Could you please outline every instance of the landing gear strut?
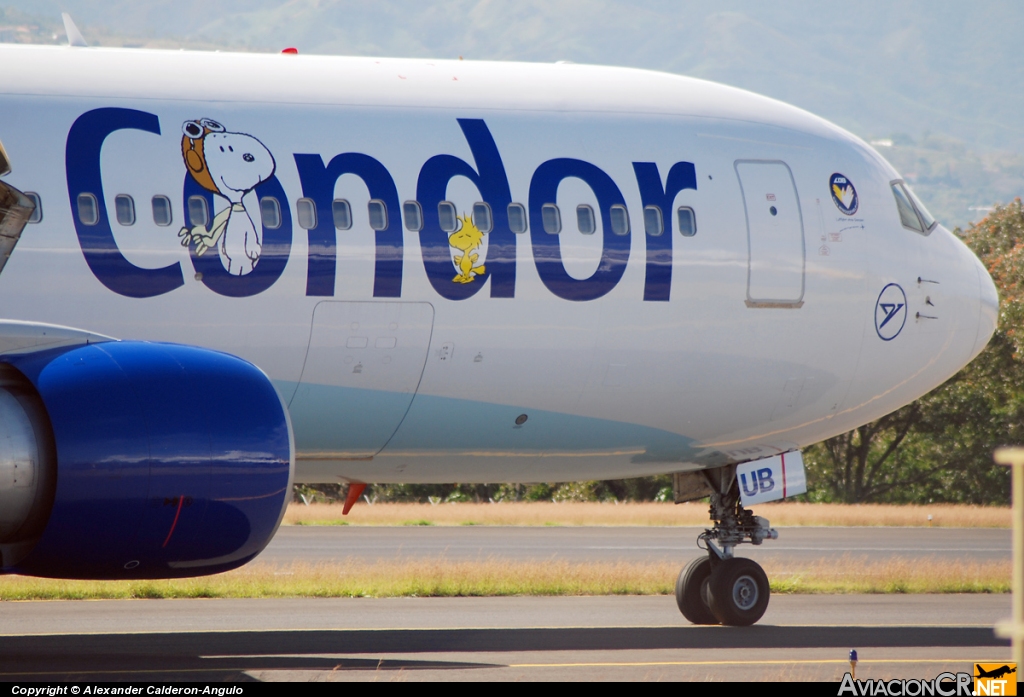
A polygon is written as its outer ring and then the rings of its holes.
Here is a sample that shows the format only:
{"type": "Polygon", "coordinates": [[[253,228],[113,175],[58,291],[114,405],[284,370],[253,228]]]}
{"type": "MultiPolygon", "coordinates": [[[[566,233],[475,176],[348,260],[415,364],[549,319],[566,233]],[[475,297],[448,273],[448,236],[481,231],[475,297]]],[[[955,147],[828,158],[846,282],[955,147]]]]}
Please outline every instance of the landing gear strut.
{"type": "Polygon", "coordinates": [[[759,565],[750,559],[733,557],[735,545],[746,543],[758,545],[766,539],[777,539],[777,534],[766,519],[754,515],[742,506],[734,465],[720,468],[685,474],[691,480],[680,487],[677,477],[677,502],[680,490],[711,497],[710,516],[714,525],[699,536],[698,543],[708,554],[693,560],[680,573],[676,586],[677,603],[682,614],[694,624],[719,624],[737,626],[747,626],[755,623],[763,616],[769,601],[770,591],[767,576],[759,565]],[[691,478],[703,477],[703,486],[691,478]]]}

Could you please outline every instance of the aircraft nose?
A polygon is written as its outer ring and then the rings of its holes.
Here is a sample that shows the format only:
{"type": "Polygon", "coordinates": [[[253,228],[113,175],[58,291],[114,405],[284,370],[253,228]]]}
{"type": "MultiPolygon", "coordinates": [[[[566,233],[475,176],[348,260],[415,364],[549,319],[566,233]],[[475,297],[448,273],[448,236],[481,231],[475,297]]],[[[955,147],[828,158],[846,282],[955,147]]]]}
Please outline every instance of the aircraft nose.
{"type": "Polygon", "coordinates": [[[999,299],[997,289],[991,277],[980,260],[974,258],[978,276],[979,288],[979,320],[974,348],[971,355],[972,359],[981,352],[988,343],[997,328],[999,315],[999,299]]]}

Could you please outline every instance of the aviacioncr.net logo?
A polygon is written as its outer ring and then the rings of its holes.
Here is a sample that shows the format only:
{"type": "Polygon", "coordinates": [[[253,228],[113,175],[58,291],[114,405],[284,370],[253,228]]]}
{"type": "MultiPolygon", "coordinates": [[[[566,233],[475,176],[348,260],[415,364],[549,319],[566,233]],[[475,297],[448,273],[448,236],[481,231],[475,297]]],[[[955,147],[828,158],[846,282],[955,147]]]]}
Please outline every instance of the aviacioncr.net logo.
{"type": "Polygon", "coordinates": [[[849,672],[844,675],[837,695],[851,695],[857,697],[885,695],[889,697],[920,697],[924,695],[944,697],[973,697],[975,693],[972,684],[974,677],[969,673],[964,672],[956,673],[944,672],[930,680],[917,679],[867,680],[854,680],[849,672]]]}

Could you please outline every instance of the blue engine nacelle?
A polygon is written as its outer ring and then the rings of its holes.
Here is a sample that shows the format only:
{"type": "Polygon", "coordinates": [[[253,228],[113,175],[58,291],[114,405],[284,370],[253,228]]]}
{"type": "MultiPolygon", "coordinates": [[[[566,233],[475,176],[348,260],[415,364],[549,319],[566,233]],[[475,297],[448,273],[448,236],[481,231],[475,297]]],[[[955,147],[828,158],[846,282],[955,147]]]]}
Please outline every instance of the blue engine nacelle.
{"type": "Polygon", "coordinates": [[[5,572],[64,578],[126,579],[194,576],[234,569],[255,557],[273,537],[290,500],[295,448],[287,409],[266,375],[247,361],[222,353],[181,345],[114,341],[0,358],[0,563],[5,572]]]}

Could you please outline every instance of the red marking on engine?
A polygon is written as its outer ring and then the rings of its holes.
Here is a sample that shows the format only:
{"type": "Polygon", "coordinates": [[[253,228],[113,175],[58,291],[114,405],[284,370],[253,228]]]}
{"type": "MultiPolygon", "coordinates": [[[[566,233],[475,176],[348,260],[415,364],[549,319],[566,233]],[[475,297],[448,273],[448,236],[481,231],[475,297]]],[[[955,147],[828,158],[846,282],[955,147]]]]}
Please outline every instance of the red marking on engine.
{"type": "Polygon", "coordinates": [[[162,548],[166,548],[172,536],[178,522],[185,498],[182,494],[179,498],[178,504],[175,516],[170,529],[166,538],[162,545],[162,548]]]}
{"type": "Polygon", "coordinates": [[[358,500],[363,493],[367,485],[364,483],[350,482],[343,509],[343,515],[347,515],[353,506],[358,500]]]}

